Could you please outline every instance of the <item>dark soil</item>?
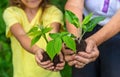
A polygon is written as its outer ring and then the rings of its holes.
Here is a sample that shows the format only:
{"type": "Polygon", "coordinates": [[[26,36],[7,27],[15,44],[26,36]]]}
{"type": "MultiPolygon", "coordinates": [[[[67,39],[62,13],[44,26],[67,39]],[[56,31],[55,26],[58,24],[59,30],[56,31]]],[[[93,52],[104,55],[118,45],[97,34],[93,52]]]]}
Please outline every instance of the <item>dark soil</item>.
{"type": "Polygon", "coordinates": [[[46,52],[44,52],[42,53],[43,59],[40,61],[42,62],[50,60],[50,58],[46,52]]]}
{"type": "MultiPolygon", "coordinates": [[[[79,39],[75,40],[76,46],[76,48],[77,52],[76,50],[77,53],[81,51],[85,51],[87,45],[85,41],[83,40],[81,40],[79,44],[78,40],[79,39]]],[[[66,49],[70,49],[71,48],[65,47],[66,49]]]]}
{"type": "Polygon", "coordinates": [[[76,50],[77,53],[81,51],[85,51],[87,45],[85,41],[83,40],[81,40],[79,44],[78,40],[75,40],[76,44],[76,48],[77,52],[76,50]]]}
{"type": "Polygon", "coordinates": [[[53,60],[54,66],[55,66],[59,63],[61,63],[59,55],[55,55],[54,59],[53,60]]]}
{"type": "MultiPolygon", "coordinates": [[[[51,60],[49,56],[46,52],[43,52],[42,56],[43,54],[43,59],[41,60],[42,62],[45,61],[51,60]]],[[[59,62],[60,64],[60,59],[59,55],[55,55],[55,57],[53,59],[54,66],[56,66],[59,62]]]]}

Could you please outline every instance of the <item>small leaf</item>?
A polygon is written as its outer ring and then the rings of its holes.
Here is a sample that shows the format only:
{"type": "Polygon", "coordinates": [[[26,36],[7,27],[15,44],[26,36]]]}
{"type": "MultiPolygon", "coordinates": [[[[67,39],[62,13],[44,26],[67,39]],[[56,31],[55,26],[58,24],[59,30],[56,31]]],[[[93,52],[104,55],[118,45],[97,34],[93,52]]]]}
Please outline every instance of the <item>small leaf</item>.
{"type": "Polygon", "coordinates": [[[38,35],[32,39],[31,44],[32,47],[41,37],[41,34],[38,35]]]}
{"type": "Polygon", "coordinates": [[[55,38],[60,37],[60,33],[49,33],[49,36],[53,39],[57,39],[55,38]]]}
{"type": "Polygon", "coordinates": [[[61,38],[62,40],[62,37],[67,36],[74,38],[76,37],[72,34],[68,32],[62,32],[60,33],[50,33],[49,35],[52,39],[61,38]]]}
{"type": "Polygon", "coordinates": [[[62,47],[62,42],[61,38],[56,38],[54,42],[54,45],[55,51],[57,54],[61,51],[62,47]]]}
{"type": "Polygon", "coordinates": [[[82,30],[85,32],[87,32],[88,29],[86,24],[85,24],[83,25],[82,26],[82,30]]]}
{"type": "Polygon", "coordinates": [[[76,38],[74,35],[68,32],[61,32],[60,35],[61,38],[65,36],[68,36],[72,38],[76,38]]]}
{"type": "Polygon", "coordinates": [[[70,34],[69,32],[61,32],[60,35],[61,37],[66,36],[70,34]]]}
{"type": "Polygon", "coordinates": [[[94,17],[93,20],[92,18],[88,24],[86,24],[87,29],[86,32],[88,32],[92,31],[97,24],[101,21],[105,19],[105,17],[98,16],[100,17],[94,17]]]}
{"type": "Polygon", "coordinates": [[[44,28],[42,33],[44,34],[49,32],[53,29],[50,27],[46,27],[44,28]]]}
{"type": "Polygon", "coordinates": [[[49,56],[50,56],[51,60],[53,60],[54,56],[60,52],[62,47],[62,40],[59,38],[52,40],[48,42],[46,49],[49,56]]]}
{"type": "Polygon", "coordinates": [[[38,35],[41,34],[41,31],[35,31],[33,32],[32,32],[27,35],[32,36],[33,36],[33,37],[38,35]]]}
{"type": "Polygon", "coordinates": [[[51,59],[52,61],[53,59],[56,54],[55,50],[54,49],[54,40],[52,40],[48,42],[46,49],[47,53],[51,59]]]}
{"type": "Polygon", "coordinates": [[[35,27],[31,28],[27,34],[30,34],[35,32],[38,31],[38,27],[36,25],[35,27]]]}
{"type": "Polygon", "coordinates": [[[83,20],[82,24],[87,24],[90,20],[93,14],[91,12],[89,15],[85,16],[84,20],[83,20]]]}
{"type": "Polygon", "coordinates": [[[67,47],[73,50],[74,51],[76,51],[76,46],[75,42],[72,38],[68,36],[65,36],[62,38],[67,47]]]}
{"type": "Polygon", "coordinates": [[[44,26],[43,25],[39,25],[39,29],[42,30],[44,29],[44,26]]]}
{"type": "Polygon", "coordinates": [[[77,16],[72,12],[68,10],[65,10],[65,18],[72,24],[77,28],[80,27],[80,22],[77,16]]]}

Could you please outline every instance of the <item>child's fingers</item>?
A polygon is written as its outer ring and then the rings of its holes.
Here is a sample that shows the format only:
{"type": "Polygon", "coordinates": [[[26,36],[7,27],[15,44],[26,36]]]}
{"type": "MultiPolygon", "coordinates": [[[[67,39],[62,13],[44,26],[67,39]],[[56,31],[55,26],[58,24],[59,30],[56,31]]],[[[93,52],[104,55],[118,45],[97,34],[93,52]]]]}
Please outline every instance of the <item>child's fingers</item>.
{"type": "MultiPolygon", "coordinates": [[[[36,59],[37,64],[41,67],[47,69],[51,67],[52,66],[53,66],[53,62],[52,64],[51,61],[40,62],[42,61],[37,57],[35,57],[36,59]]],[[[54,68],[55,67],[53,67],[53,68],[54,68]]]]}
{"type": "Polygon", "coordinates": [[[62,63],[57,64],[54,70],[57,71],[59,71],[63,69],[65,64],[65,62],[60,62],[62,63]]]}
{"type": "Polygon", "coordinates": [[[54,69],[54,67],[52,63],[50,63],[50,64],[42,66],[44,69],[49,69],[47,70],[51,69],[54,69]]]}

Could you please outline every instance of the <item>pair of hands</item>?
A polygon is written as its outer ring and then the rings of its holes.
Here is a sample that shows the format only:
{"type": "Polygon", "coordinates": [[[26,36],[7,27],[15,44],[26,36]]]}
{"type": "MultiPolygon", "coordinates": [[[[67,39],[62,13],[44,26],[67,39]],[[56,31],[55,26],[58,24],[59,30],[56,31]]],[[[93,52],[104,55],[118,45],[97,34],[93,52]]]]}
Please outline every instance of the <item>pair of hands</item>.
{"type": "Polygon", "coordinates": [[[74,52],[73,51],[69,49],[65,49],[65,47],[63,47],[63,51],[65,56],[65,60],[67,61],[70,66],[76,65],[74,66],[77,68],[82,68],[87,64],[96,60],[99,55],[99,52],[96,45],[95,41],[92,39],[89,38],[85,40],[87,44],[86,51],[81,51],[77,53],[79,54],[74,54],[74,52]]]}
{"type": "Polygon", "coordinates": [[[45,69],[52,71],[59,71],[63,69],[65,64],[64,57],[63,59],[63,54],[61,52],[59,55],[60,59],[60,63],[58,63],[55,67],[52,61],[48,60],[49,61],[44,61],[42,62],[43,57],[42,53],[45,52],[44,50],[40,49],[36,51],[35,56],[36,61],[39,66],[45,69]]]}
{"type": "Polygon", "coordinates": [[[70,66],[76,65],[74,66],[77,68],[82,68],[87,64],[96,60],[99,55],[99,52],[95,42],[94,41],[94,40],[88,38],[88,39],[85,40],[87,44],[86,51],[78,52],[78,54],[74,54],[74,52],[69,49],[67,49],[63,46],[62,52],[63,50],[64,56],[64,58],[63,56],[63,54],[61,53],[59,54],[61,63],[58,63],[55,68],[53,65],[53,62],[49,60],[44,62],[41,62],[42,58],[43,58],[42,53],[43,52],[45,51],[41,49],[40,49],[36,52],[35,57],[36,61],[40,67],[41,67],[48,70],[55,71],[59,71],[63,69],[65,64],[65,63],[66,60],[70,66]],[[64,59],[65,56],[65,62],[64,59]]]}

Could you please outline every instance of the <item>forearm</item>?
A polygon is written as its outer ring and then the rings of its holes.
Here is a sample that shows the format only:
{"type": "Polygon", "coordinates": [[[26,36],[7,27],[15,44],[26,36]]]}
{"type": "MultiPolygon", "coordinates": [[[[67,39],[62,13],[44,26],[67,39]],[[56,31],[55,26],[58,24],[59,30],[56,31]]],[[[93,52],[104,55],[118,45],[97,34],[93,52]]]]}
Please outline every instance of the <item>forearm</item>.
{"type": "Polygon", "coordinates": [[[73,25],[66,21],[66,25],[67,31],[76,36],[77,38],[80,37],[81,32],[80,29],[78,29],[73,25]]]}
{"type": "Polygon", "coordinates": [[[97,45],[99,45],[110,38],[116,34],[120,31],[120,11],[118,11],[107,24],[96,33],[89,38],[91,38],[95,40],[97,45]]]}
{"type": "Polygon", "coordinates": [[[18,39],[18,40],[23,48],[29,52],[33,54],[35,54],[37,50],[40,50],[40,48],[36,45],[31,46],[31,39],[26,35],[21,35],[18,39]]]}
{"type": "Polygon", "coordinates": [[[14,24],[10,29],[12,33],[16,38],[24,49],[33,54],[35,54],[35,52],[39,49],[41,49],[39,47],[35,45],[31,46],[31,40],[27,35],[25,31],[23,29],[20,24],[16,23],[18,24],[14,24]]]}
{"type": "MultiPolygon", "coordinates": [[[[81,23],[82,20],[83,10],[84,3],[84,0],[68,0],[65,6],[65,9],[68,10],[69,10],[76,14],[76,15],[79,19],[81,23]]],[[[72,33],[73,34],[78,37],[80,36],[80,29],[78,29],[74,26],[68,22],[66,20],[66,25],[68,32],[72,33]]]]}
{"type": "Polygon", "coordinates": [[[76,15],[80,20],[81,22],[83,13],[84,5],[84,0],[69,0],[66,2],[65,9],[65,10],[69,10],[76,14],[76,15]]]}

